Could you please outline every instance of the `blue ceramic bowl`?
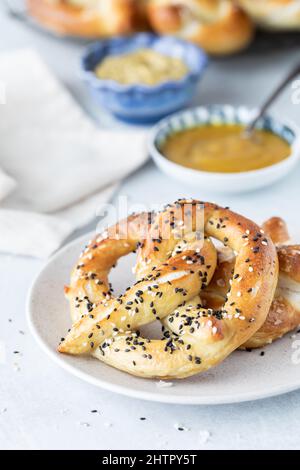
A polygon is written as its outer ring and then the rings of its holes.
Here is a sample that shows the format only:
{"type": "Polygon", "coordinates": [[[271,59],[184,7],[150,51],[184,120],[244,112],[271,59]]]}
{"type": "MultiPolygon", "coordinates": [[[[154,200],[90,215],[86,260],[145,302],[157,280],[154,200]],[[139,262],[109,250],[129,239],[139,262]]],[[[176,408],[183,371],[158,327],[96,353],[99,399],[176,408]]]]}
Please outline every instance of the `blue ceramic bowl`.
{"type": "Polygon", "coordinates": [[[82,77],[87,83],[99,103],[119,118],[138,123],[153,122],[185,106],[191,101],[207,63],[207,57],[201,49],[185,41],[172,37],[165,36],[161,37],[148,33],[143,33],[130,37],[118,37],[94,43],[87,48],[81,60],[81,67],[82,77]],[[127,85],[120,84],[112,80],[104,80],[97,78],[94,72],[95,67],[108,55],[118,55],[130,52],[144,47],[152,48],[160,53],[182,59],[189,69],[189,73],[180,80],[176,81],[167,81],[154,86],[150,86],[141,84],[127,85]]]}

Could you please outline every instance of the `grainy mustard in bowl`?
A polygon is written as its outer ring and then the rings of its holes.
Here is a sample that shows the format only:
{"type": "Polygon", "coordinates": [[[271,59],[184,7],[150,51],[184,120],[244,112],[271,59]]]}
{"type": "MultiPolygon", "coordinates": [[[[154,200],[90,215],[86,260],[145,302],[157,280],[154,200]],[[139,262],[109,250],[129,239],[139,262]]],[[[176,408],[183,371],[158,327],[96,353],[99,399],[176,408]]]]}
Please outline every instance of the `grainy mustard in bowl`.
{"type": "Polygon", "coordinates": [[[178,38],[167,36],[160,37],[149,33],[142,33],[129,37],[119,37],[100,41],[89,46],[83,55],[81,65],[82,77],[87,83],[96,99],[100,104],[119,118],[133,123],[152,123],[169,114],[184,107],[191,102],[207,64],[207,57],[201,49],[194,45],[178,38]]]}

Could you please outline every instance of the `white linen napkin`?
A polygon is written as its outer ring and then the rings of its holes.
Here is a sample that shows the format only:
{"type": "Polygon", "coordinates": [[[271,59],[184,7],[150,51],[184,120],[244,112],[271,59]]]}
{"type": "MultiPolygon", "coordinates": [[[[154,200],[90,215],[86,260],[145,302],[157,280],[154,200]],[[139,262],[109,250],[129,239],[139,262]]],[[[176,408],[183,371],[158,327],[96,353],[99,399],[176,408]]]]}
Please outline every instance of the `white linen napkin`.
{"type": "Polygon", "coordinates": [[[64,239],[76,229],[92,220],[103,204],[110,199],[120,180],[146,161],[147,155],[145,143],[145,135],[144,131],[135,132],[99,130],[84,114],[71,96],[53,76],[36,53],[30,49],[0,55],[0,79],[6,86],[6,102],[0,107],[0,251],[39,257],[47,257],[60,246],[64,239]]]}

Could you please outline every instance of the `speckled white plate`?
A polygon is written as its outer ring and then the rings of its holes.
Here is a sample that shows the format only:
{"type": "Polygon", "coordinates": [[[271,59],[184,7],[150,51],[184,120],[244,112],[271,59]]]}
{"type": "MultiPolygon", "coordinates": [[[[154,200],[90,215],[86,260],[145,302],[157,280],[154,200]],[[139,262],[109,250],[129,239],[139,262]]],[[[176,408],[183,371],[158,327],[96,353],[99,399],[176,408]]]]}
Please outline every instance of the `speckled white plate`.
{"type": "MultiPolygon", "coordinates": [[[[288,392],[300,388],[300,335],[291,334],[264,349],[266,355],[260,356],[261,350],[254,350],[250,352],[236,351],[219,366],[201,375],[179,381],[174,381],[172,386],[160,387],[157,380],[151,380],[136,378],[106,365],[91,357],[76,357],[56,353],[56,346],[71,324],[68,305],[64,297],[63,286],[68,283],[70,270],[76,261],[81,250],[90,236],[84,236],[65,247],[52,258],[42,270],[34,282],[29,294],[27,307],[28,319],[32,332],[41,347],[57,364],[76,376],[87,382],[114,392],[137,398],[161,402],[181,404],[218,404],[239,402],[264,398],[288,392]]],[[[122,292],[133,280],[131,269],[134,260],[129,256],[121,260],[111,274],[111,280],[116,293],[122,292]]],[[[155,334],[152,326],[147,328],[147,335],[155,334]]]]}

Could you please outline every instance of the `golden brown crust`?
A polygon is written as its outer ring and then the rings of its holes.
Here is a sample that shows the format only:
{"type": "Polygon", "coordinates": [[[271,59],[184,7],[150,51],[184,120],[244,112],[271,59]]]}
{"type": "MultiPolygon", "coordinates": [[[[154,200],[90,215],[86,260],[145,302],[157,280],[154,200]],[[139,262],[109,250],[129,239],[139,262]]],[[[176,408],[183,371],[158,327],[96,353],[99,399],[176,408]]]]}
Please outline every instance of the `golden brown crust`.
{"type": "MultiPolygon", "coordinates": [[[[280,338],[284,335],[298,327],[300,323],[300,246],[288,246],[276,248],[279,256],[279,281],[272,304],[265,322],[259,330],[246,342],[241,347],[241,349],[251,348],[260,348],[265,346],[280,338]]],[[[221,309],[226,297],[226,293],[230,286],[229,282],[232,277],[235,263],[234,259],[231,261],[224,261],[218,264],[212,280],[201,294],[201,299],[206,307],[217,309],[221,309]]]]}
{"type": "Polygon", "coordinates": [[[86,37],[104,37],[122,34],[127,34],[144,29],[146,26],[146,18],[144,11],[136,0],[99,0],[90,4],[85,7],[76,6],[72,1],[64,0],[26,0],[28,11],[40,24],[57,33],[63,35],[70,35],[86,37]]]}
{"type": "Polygon", "coordinates": [[[259,26],[267,29],[286,30],[300,30],[300,5],[298,0],[237,0],[240,5],[253,19],[259,26]]]}
{"type": "Polygon", "coordinates": [[[275,248],[270,238],[262,233],[259,227],[249,220],[230,211],[212,204],[191,200],[180,200],[157,215],[141,247],[137,265],[138,281],[117,299],[107,289],[108,283],[107,276],[112,264],[121,256],[133,250],[140,239],[137,215],[129,219],[128,223],[131,228],[125,238],[119,235],[113,238],[107,234],[92,241],[82,255],[72,274],[70,287],[67,291],[72,310],[81,309],[82,317],[77,320],[59,347],[60,352],[75,354],[89,353],[107,363],[134,375],[145,377],[182,378],[204,371],[220,363],[233,351],[250,338],[264,323],[273,298],[278,278],[278,266],[275,248]],[[198,294],[210,281],[216,268],[216,251],[210,238],[203,238],[204,234],[219,240],[236,252],[236,260],[232,280],[221,311],[215,312],[202,306],[198,294]],[[161,340],[144,339],[137,330],[155,319],[163,321],[167,335],[161,340]],[[169,237],[161,236],[166,225],[170,228],[169,237]],[[201,231],[198,227],[199,220],[203,222],[201,231]]]}
{"type": "MultiPolygon", "coordinates": [[[[248,348],[259,348],[269,344],[296,328],[300,323],[300,245],[277,246],[277,251],[279,262],[279,280],[273,301],[266,320],[262,326],[242,347],[243,349],[248,348]]],[[[207,306],[213,308],[221,308],[226,297],[226,293],[229,288],[235,263],[235,258],[224,260],[218,256],[219,261],[212,280],[205,290],[201,293],[201,297],[207,306]]],[[[273,217],[265,222],[262,226],[264,230],[272,239],[274,243],[281,243],[288,240],[289,236],[286,224],[281,218],[273,217]]]]}
{"type": "Polygon", "coordinates": [[[217,266],[212,279],[208,286],[205,288],[201,294],[201,299],[206,307],[217,309],[221,309],[225,302],[227,293],[230,289],[230,285],[229,281],[232,279],[234,271],[235,263],[235,256],[233,256],[232,260],[226,261],[219,261],[219,255],[218,260],[217,266]]]}
{"type": "Polygon", "coordinates": [[[236,52],[244,48],[251,42],[254,32],[254,28],[252,22],[246,14],[229,0],[215,0],[211,1],[205,0],[180,0],[176,1],[166,0],[149,0],[148,10],[149,20],[154,30],[162,34],[174,34],[196,43],[209,53],[218,55],[229,54],[236,52]]]}
{"type": "Polygon", "coordinates": [[[300,323],[300,307],[296,308],[287,300],[285,295],[276,294],[265,323],[260,330],[259,330],[243,345],[242,349],[246,349],[261,348],[273,342],[298,327],[300,323]]]}
{"type": "Polygon", "coordinates": [[[300,245],[288,245],[280,247],[277,251],[280,265],[280,271],[286,275],[287,277],[296,282],[300,282],[300,245]]]}

